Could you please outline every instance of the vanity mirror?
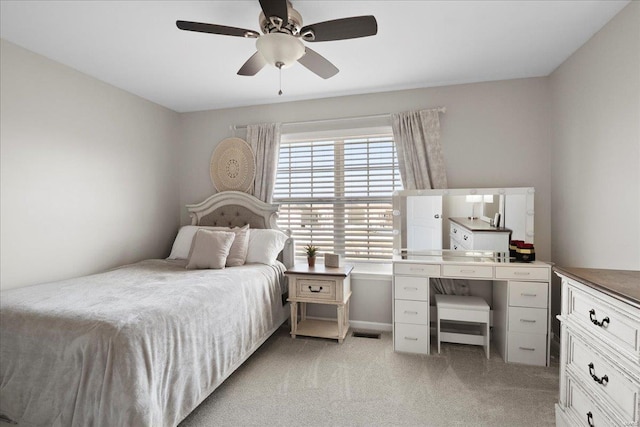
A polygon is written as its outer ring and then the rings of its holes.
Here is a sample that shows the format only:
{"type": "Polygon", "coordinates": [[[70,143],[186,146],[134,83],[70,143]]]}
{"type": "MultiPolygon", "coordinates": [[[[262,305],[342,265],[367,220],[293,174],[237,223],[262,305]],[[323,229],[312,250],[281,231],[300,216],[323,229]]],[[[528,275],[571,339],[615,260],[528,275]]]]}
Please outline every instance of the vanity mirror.
{"type": "Polygon", "coordinates": [[[534,188],[520,188],[449,189],[429,190],[405,190],[395,192],[393,198],[393,218],[394,254],[404,249],[414,251],[437,250],[447,249],[454,250],[479,250],[499,252],[508,252],[509,240],[522,240],[530,243],[534,243],[534,188]]]}

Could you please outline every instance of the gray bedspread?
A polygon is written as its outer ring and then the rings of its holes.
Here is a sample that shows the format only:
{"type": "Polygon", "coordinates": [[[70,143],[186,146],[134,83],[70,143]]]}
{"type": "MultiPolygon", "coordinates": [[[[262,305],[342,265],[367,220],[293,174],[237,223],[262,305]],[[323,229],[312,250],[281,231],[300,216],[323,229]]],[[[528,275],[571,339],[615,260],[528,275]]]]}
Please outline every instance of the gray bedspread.
{"type": "Polygon", "coordinates": [[[70,280],[3,291],[0,295],[0,416],[23,425],[70,426],[174,426],[184,418],[284,321],[281,294],[284,266],[251,265],[215,270],[184,270],[184,261],[148,260],[103,273],[70,280]]]}

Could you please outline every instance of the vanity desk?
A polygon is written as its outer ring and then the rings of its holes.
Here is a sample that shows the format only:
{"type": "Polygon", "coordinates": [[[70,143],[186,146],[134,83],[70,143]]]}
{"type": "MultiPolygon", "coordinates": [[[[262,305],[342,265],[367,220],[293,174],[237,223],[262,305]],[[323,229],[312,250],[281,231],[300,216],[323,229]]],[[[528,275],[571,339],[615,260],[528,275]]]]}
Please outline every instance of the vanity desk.
{"type": "Polygon", "coordinates": [[[474,281],[481,280],[492,284],[492,301],[487,301],[493,313],[491,337],[494,345],[505,362],[544,366],[549,366],[550,332],[550,293],[551,265],[540,261],[528,263],[516,262],[498,253],[483,251],[418,251],[399,250],[393,259],[392,315],[394,351],[413,353],[430,354],[430,340],[431,318],[435,318],[435,307],[430,305],[432,298],[430,279],[467,279],[472,295],[474,281]]]}

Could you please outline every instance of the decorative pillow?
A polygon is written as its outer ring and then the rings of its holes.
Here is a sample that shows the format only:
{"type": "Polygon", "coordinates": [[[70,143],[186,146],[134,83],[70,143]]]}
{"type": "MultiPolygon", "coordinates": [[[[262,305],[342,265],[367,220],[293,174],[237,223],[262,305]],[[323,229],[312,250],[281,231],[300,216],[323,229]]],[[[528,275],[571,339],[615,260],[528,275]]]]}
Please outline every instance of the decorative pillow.
{"type": "Polygon", "coordinates": [[[172,249],[168,259],[187,259],[189,256],[189,252],[192,245],[193,239],[197,231],[200,227],[192,225],[187,225],[182,227],[181,227],[174,241],[172,249]]]}
{"type": "Polygon", "coordinates": [[[267,229],[250,229],[249,246],[246,258],[246,263],[258,263],[270,265],[274,265],[278,255],[282,250],[288,238],[286,234],[277,230],[267,229]]]}
{"type": "Polygon", "coordinates": [[[224,269],[226,260],[235,237],[235,233],[228,231],[213,231],[205,229],[199,229],[196,233],[189,254],[187,269],[224,269]]]}
{"type": "Polygon", "coordinates": [[[248,224],[240,228],[236,227],[230,230],[235,234],[235,237],[226,260],[226,266],[230,267],[244,265],[248,251],[250,232],[248,224]]]}

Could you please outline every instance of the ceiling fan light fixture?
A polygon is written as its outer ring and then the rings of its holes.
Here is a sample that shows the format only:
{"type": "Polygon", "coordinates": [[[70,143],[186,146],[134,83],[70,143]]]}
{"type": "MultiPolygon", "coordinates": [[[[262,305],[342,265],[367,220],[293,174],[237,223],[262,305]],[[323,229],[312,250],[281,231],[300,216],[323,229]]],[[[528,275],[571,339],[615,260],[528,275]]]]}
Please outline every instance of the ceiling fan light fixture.
{"type": "Polygon", "coordinates": [[[268,63],[279,68],[287,68],[292,65],[305,54],[305,48],[302,42],[297,37],[282,33],[269,33],[259,37],[256,42],[256,48],[268,63]]]}

